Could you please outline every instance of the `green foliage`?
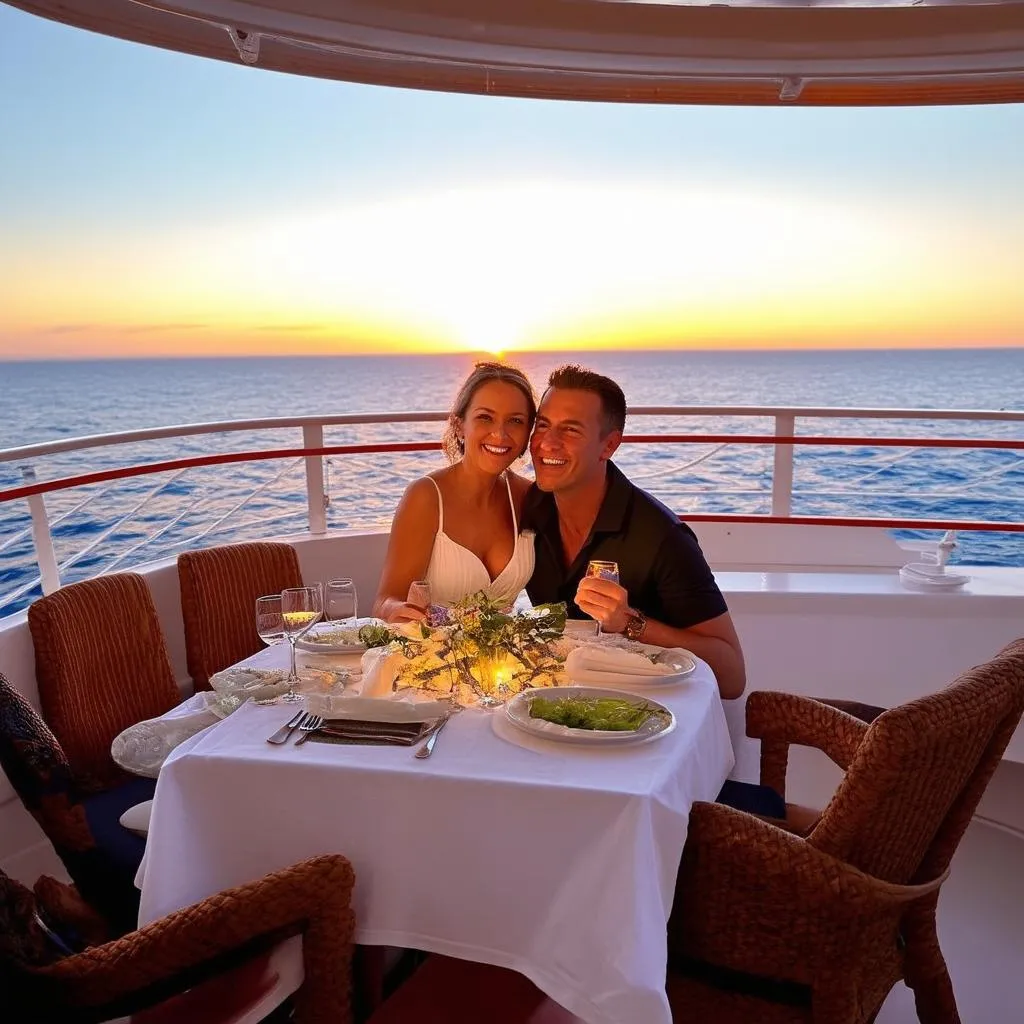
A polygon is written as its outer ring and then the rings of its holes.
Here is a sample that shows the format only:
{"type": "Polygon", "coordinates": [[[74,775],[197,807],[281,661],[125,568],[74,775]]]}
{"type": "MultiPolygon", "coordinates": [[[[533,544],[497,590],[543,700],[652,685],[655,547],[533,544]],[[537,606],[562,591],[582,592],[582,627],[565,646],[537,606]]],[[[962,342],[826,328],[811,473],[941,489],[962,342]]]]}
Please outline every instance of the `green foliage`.
{"type": "Polygon", "coordinates": [[[653,716],[665,716],[664,710],[644,703],[636,703],[620,698],[565,697],[561,699],[552,699],[537,696],[530,701],[530,716],[573,728],[579,729],[609,731],[635,731],[653,716]]]}

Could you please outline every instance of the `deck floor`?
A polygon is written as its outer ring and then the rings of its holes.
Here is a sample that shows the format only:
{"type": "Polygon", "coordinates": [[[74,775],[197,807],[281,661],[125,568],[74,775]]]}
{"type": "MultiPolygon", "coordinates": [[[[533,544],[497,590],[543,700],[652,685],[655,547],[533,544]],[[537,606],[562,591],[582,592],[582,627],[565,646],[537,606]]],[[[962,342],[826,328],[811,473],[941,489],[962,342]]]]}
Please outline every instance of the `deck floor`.
{"type": "MultiPolygon", "coordinates": [[[[1022,1019],[1021,973],[1024,958],[1024,839],[976,821],[965,835],[952,866],[951,876],[944,885],[939,904],[939,939],[948,964],[962,1021],[1005,1024],[1022,1019]]],[[[877,1019],[877,1024],[917,1024],[912,993],[901,984],[892,991],[877,1019]]]]}

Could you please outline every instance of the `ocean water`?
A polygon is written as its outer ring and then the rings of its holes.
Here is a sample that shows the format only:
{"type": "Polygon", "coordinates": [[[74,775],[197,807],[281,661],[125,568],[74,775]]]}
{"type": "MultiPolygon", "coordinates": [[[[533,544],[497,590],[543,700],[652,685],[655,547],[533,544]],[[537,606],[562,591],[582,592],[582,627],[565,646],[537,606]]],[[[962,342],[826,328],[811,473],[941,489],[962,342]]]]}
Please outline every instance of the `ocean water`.
{"type": "MultiPolygon", "coordinates": [[[[166,425],[265,417],[446,410],[474,356],[435,356],[150,360],[1,363],[0,449],[63,438],[166,425]]],[[[541,391],[549,370],[566,361],[580,361],[620,381],[631,405],[785,405],[933,409],[1014,410],[1024,405],[1024,349],[798,352],[624,352],[520,355],[514,358],[541,391]]],[[[277,460],[147,476],[83,487],[47,496],[58,558],[66,581],[177,553],[189,547],[304,529],[306,504],[302,460],[277,460]]],[[[794,513],[983,520],[1024,521],[1024,452],[894,449],[847,446],[797,448],[794,481],[794,513]]],[[[772,447],[700,445],[624,445],[616,460],[633,478],[681,512],[767,512],[770,508],[772,447]]],[[[385,525],[407,481],[438,464],[438,452],[396,456],[345,456],[327,460],[330,527],[385,525]]],[[[241,432],[113,446],[30,460],[41,480],[127,465],[225,451],[301,446],[298,428],[272,432],[241,432]]],[[[26,502],[0,502],[0,616],[18,609],[38,594],[26,502]]],[[[1024,438],[1024,423],[961,423],[945,421],[804,421],[798,423],[799,434],[1024,438]]],[[[626,425],[631,433],[771,433],[770,418],[636,418],[626,425]]],[[[958,560],[974,564],[1024,565],[1024,538],[1017,533],[962,533],[958,560]]],[[[327,444],[438,438],[440,424],[400,424],[328,429],[327,444]]],[[[0,463],[0,490],[22,484],[21,461],[0,463]]],[[[936,536],[907,530],[902,536],[936,536]]]]}

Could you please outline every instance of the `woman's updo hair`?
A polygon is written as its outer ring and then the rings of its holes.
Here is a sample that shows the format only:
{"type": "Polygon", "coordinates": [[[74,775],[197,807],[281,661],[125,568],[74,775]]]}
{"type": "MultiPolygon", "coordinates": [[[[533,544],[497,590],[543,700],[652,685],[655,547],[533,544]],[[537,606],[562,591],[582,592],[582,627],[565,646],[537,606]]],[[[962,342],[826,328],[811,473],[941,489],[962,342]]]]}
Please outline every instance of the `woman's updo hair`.
{"type": "Polygon", "coordinates": [[[524,373],[517,367],[500,362],[483,361],[477,363],[461,387],[452,406],[442,440],[442,448],[450,462],[457,462],[464,453],[464,442],[458,435],[458,423],[464,419],[476,392],[482,385],[494,381],[503,382],[517,387],[525,396],[528,412],[528,427],[531,432],[538,411],[532,386],[524,373]]]}

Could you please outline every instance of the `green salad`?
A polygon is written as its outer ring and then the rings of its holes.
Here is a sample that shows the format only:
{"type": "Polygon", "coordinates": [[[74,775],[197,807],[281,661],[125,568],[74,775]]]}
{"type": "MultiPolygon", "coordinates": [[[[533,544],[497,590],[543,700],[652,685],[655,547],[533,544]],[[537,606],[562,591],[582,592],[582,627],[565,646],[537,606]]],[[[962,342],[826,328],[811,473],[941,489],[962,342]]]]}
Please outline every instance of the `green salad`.
{"type": "Polygon", "coordinates": [[[635,703],[622,698],[568,697],[561,699],[553,699],[537,696],[530,700],[530,716],[571,728],[607,731],[635,731],[653,717],[668,717],[665,710],[646,703],[635,703]]]}

